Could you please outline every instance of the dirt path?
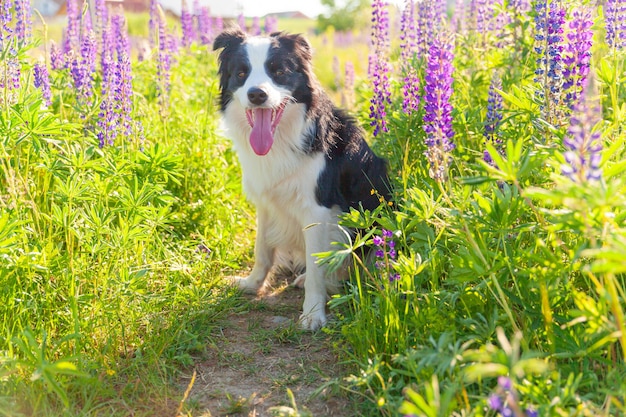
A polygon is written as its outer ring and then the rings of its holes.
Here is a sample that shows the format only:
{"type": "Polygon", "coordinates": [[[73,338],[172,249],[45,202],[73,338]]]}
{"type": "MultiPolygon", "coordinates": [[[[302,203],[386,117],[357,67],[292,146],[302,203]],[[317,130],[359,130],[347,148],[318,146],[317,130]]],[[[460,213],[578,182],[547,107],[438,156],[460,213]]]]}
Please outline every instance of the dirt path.
{"type": "MultiPolygon", "coordinates": [[[[289,415],[272,412],[269,408],[279,406],[291,406],[286,389],[293,392],[300,415],[347,417],[358,415],[354,407],[354,400],[332,388],[323,388],[328,381],[341,375],[341,369],[330,347],[330,337],[322,332],[314,334],[298,330],[295,324],[303,301],[304,291],[287,286],[286,278],[276,278],[274,284],[257,297],[250,297],[250,307],[247,311],[231,316],[205,359],[196,364],[196,377],[186,401],[194,416],[255,416],[289,415]]],[[[183,389],[190,384],[191,375],[181,382],[183,389]]]]}

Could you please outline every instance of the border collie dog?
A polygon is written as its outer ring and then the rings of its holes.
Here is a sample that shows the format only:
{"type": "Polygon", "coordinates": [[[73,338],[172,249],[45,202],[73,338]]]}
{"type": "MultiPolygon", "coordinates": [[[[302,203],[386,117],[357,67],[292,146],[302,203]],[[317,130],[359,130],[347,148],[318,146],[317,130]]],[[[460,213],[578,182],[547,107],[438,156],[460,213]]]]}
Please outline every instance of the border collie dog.
{"type": "Polygon", "coordinates": [[[346,267],[331,273],[325,266],[318,263],[315,254],[337,248],[334,242],[346,242],[347,236],[338,225],[338,216],[353,206],[372,210],[379,205],[379,196],[390,197],[385,161],[374,154],[365,141],[363,132],[349,116],[335,107],[321,88],[312,71],[312,50],[306,39],[300,35],[278,32],[266,37],[249,37],[238,29],[224,31],[214,41],[213,50],[221,49],[219,57],[220,106],[224,127],[233,143],[242,167],[244,192],[257,208],[257,230],[254,267],[247,278],[235,278],[239,287],[246,292],[255,293],[261,288],[279,254],[288,254],[295,263],[305,267],[305,273],[296,279],[296,283],[304,286],[305,294],[300,324],[303,329],[316,330],[326,323],[327,294],[336,291],[341,275],[345,275],[346,267]]]}

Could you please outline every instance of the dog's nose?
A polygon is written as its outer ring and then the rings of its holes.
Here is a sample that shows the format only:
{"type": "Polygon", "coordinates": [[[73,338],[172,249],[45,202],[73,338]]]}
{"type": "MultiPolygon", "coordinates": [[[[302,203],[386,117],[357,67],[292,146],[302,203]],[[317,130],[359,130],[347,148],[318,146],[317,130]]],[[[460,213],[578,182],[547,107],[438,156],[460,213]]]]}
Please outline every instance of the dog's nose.
{"type": "Polygon", "coordinates": [[[267,92],[262,89],[257,87],[253,87],[248,90],[247,95],[250,102],[251,103],[255,105],[260,105],[266,102],[268,98],[267,92]]]}

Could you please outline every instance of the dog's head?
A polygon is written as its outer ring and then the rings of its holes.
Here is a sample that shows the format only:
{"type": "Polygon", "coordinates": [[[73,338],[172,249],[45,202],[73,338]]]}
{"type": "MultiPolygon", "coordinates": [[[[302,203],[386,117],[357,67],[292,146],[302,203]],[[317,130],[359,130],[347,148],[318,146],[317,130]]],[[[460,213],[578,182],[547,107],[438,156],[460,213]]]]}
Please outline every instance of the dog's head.
{"type": "Polygon", "coordinates": [[[311,68],[311,47],[303,36],[279,32],[273,33],[267,37],[249,37],[238,29],[222,32],[214,41],[213,50],[223,49],[219,54],[220,104],[223,113],[231,105],[235,104],[245,110],[247,120],[251,128],[250,145],[256,154],[263,155],[268,153],[274,141],[274,135],[278,127],[286,107],[294,103],[303,103],[307,109],[311,107],[314,98],[313,85],[314,79],[311,68]]]}

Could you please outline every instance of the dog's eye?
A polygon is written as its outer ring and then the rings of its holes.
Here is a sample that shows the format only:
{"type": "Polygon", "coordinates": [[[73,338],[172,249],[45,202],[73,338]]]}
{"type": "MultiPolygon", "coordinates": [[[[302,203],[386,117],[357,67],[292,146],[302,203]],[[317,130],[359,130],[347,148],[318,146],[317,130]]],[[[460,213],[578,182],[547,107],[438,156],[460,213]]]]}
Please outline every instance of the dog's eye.
{"type": "Polygon", "coordinates": [[[274,72],[276,76],[283,76],[285,73],[285,71],[281,69],[276,69],[278,70],[274,70],[276,71],[274,72]]]}
{"type": "Polygon", "coordinates": [[[246,72],[244,71],[241,71],[237,72],[237,77],[241,79],[242,79],[246,76],[246,72]]]}

